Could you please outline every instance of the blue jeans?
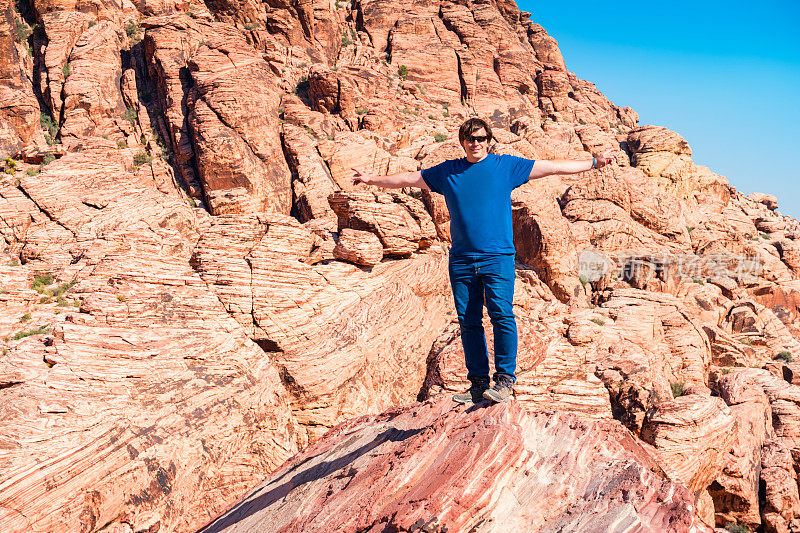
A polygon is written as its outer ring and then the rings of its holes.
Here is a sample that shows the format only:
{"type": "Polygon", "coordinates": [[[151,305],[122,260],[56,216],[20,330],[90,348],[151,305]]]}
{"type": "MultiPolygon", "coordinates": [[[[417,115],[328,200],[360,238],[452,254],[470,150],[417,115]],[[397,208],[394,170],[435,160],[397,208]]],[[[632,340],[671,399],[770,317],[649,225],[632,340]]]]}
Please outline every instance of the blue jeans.
{"type": "Polygon", "coordinates": [[[451,255],[449,259],[449,275],[461,332],[461,337],[469,379],[489,377],[490,370],[485,336],[482,323],[484,300],[493,326],[495,359],[495,380],[500,373],[515,379],[518,339],[517,330],[513,309],[513,300],[515,273],[515,256],[511,254],[474,257],[451,255]]]}

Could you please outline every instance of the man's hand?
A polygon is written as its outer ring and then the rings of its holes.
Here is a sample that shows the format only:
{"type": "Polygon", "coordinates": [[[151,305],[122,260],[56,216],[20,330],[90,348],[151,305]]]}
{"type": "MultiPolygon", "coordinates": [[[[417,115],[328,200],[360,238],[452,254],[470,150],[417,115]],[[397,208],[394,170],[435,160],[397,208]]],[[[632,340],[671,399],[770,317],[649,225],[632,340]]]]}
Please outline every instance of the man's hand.
{"type": "Polygon", "coordinates": [[[612,163],[617,164],[617,160],[616,149],[610,149],[595,158],[596,162],[596,168],[601,168],[612,163]]]}
{"type": "Polygon", "coordinates": [[[375,176],[371,174],[364,172],[357,168],[353,167],[351,169],[356,173],[352,177],[353,185],[357,185],[361,183],[369,185],[375,180],[375,176]]]}

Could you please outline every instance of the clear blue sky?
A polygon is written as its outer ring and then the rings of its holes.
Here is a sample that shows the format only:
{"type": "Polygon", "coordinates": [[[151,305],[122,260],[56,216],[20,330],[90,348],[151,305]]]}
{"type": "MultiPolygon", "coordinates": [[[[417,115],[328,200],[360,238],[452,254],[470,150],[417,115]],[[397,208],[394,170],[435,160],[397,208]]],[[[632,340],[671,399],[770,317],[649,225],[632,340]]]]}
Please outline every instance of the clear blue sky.
{"type": "Polygon", "coordinates": [[[532,12],[531,20],[542,25],[559,43],[568,70],[593,83],[616,105],[635,108],[642,124],[662,125],[679,133],[691,144],[694,162],[723,175],[742,193],[763,192],[776,195],[781,212],[800,219],[800,0],[766,0],[762,2],[717,1],[621,4],[619,8],[605,8],[602,3],[574,0],[568,4],[548,1],[517,0],[520,10],[532,12]]]}

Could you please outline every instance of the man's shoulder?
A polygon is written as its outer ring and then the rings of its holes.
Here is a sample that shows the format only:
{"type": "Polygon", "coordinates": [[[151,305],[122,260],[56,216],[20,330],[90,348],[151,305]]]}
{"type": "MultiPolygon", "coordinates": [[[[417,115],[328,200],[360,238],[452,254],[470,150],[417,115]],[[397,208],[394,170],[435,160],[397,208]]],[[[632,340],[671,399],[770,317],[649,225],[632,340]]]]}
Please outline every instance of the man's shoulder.
{"type": "Polygon", "coordinates": [[[509,154],[488,154],[493,156],[500,161],[506,162],[517,161],[533,161],[533,159],[522,156],[513,155],[509,154]]]}
{"type": "Polygon", "coordinates": [[[465,158],[454,158],[445,160],[430,168],[432,169],[434,168],[441,172],[445,174],[457,174],[461,172],[466,168],[464,164],[465,158]]]}
{"type": "Polygon", "coordinates": [[[465,158],[461,157],[463,158],[458,158],[446,159],[436,164],[429,167],[429,169],[434,168],[449,167],[457,165],[465,158]]]}

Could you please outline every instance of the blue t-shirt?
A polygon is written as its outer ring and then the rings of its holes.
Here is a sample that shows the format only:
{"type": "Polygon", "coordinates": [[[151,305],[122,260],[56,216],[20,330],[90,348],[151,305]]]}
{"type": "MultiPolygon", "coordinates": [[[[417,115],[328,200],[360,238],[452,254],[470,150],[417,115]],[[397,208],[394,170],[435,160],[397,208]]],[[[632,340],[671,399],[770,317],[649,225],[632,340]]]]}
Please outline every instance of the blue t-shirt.
{"type": "Polygon", "coordinates": [[[471,163],[465,158],[446,161],[428,169],[422,170],[422,177],[430,189],[444,196],[450,214],[451,224],[450,229],[452,241],[451,255],[515,254],[511,210],[511,191],[527,182],[535,161],[508,155],[489,154],[478,163],[471,163]]]}

